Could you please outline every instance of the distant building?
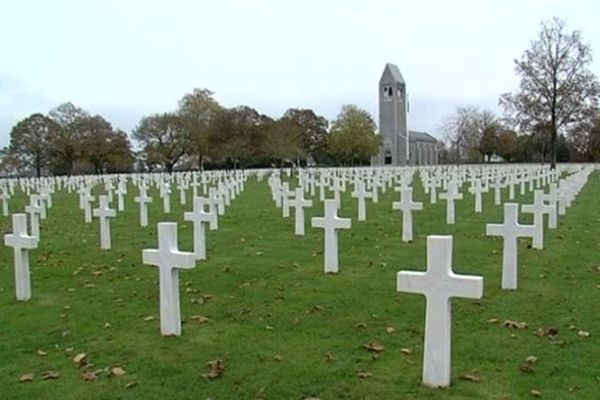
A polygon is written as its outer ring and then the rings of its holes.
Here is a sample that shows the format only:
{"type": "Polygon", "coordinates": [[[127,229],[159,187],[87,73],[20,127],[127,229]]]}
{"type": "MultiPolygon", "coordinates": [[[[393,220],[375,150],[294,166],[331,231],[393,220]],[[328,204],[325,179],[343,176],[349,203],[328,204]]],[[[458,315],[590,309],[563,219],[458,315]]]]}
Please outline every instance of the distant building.
{"type": "Polygon", "coordinates": [[[430,165],[438,163],[438,155],[437,140],[427,133],[423,132],[409,131],[407,127],[407,116],[409,109],[407,98],[406,84],[402,75],[396,65],[387,63],[379,82],[379,133],[382,137],[382,145],[377,155],[372,158],[371,165],[376,166],[389,165],[393,166],[410,165],[430,165]]]}

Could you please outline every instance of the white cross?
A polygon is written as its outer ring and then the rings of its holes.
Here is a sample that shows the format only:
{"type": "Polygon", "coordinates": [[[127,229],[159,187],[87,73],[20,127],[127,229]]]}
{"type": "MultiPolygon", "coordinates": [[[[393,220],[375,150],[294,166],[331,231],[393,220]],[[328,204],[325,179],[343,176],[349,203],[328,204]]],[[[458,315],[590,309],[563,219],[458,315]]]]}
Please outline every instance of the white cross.
{"type": "Polygon", "coordinates": [[[409,242],[413,240],[413,235],[412,210],[422,210],[424,205],[420,202],[413,202],[412,197],[413,190],[412,187],[405,187],[401,189],[401,202],[393,202],[392,206],[394,210],[401,210],[402,214],[403,223],[402,234],[402,238],[403,242],[409,242]]]}
{"type": "Polygon", "coordinates": [[[450,385],[451,367],[451,297],[457,297],[479,299],[483,296],[483,277],[455,274],[452,270],[452,236],[427,236],[427,272],[401,271],[397,274],[397,291],[422,294],[426,296],[426,315],[423,372],[423,383],[428,386],[435,387],[445,387],[450,385]]]}
{"type": "Polygon", "coordinates": [[[373,197],[372,193],[365,190],[365,184],[362,180],[356,183],[355,191],[351,193],[351,196],[358,199],[358,221],[366,221],[366,198],[371,198],[373,197]]]}
{"type": "Polygon", "coordinates": [[[482,186],[481,181],[480,179],[474,179],[473,182],[472,186],[469,188],[469,192],[475,195],[475,213],[481,213],[482,211],[482,195],[485,191],[484,187],[482,186]]]}
{"type": "Polygon", "coordinates": [[[120,213],[121,212],[125,210],[124,203],[124,195],[128,193],[127,192],[124,182],[120,181],[122,182],[119,182],[118,187],[116,191],[117,197],[117,209],[120,213]]]}
{"type": "Polygon", "coordinates": [[[218,197],[216,188],[212,187],[208,189],[209,212],[216,216],[210,221],[209,226],[210,230],[218,230],[218,212],[217,207],[218,201],[217,197],[218,197]]]}
{"type": "Polygon", "coordinates": [[[181,205],[185,205],[186,203],[186,192],[185,192],[187,188],[185,183],[183,179],[179,182],[178,188],[179,190],[180,203],[181,205]]]}
{"type": "Polygon", "coordinates": [[[190,252],[182,252],[178,250],[177,229],[177,224],[169,222],[158,223],[158,249],[145,249],[142,251],[143,263],[158,266],[159,272],[160,309],[161,331],[161,335],[181,335],[181,329],[180,302],[179,293],[179,268],[191,269],[195,267],[196,256],[190,252]]]}
{"type": "Polygon", "coordinates": [[[39,203],[39,199],[37,195],[30,195],[29,197],[30,201],[29,205],[25,207],[25,211],[30,214],[31,235],[39,240],[40,240],[40,214],[42,208],[39,203]]]}
{"type": "Polygon", "coordinates": [[[303,196],[305,191],[301,187],[295,189],[295,198],[291,201],[290,206],[295,208],[295,235],[299,235],[301,236],[305,234],[305,225],[304,208],[312,207],[313,205],[312,200],[305,200],[303,196]]]}
{"type": "Polygon", "coordinates": [[[311,220],[312,227],[317,228],[323,228],[325,232],[324,247],[324,267],[325,273],[337,273],[339,269],[338,254],[338,229],[351,229],[351,219],[347,218],[339,218],[337,215],[337,203],[335,199],[329,199],[324,202],[325,213],[324,217],[313,217],[311,220]]]}
{"type": "Polygon", "coordinates": [[[2,200],[2,204],[3,216],[6,217],[9,215],[8,200],[10,200],[10,196],[4,187],[0,196],[0,200],[2,200]]]}
{"type": "Polygon", "coordinates": [[[205,212],[204,205],[208,202],[206,198],[202,197],[195,197],[193,201],[193,212],[184,212],[184,220],[193,222],[194,252],[197,260],[206,260],[205,230],[204,223],[209,223],[216,218],[216,214],[212,212],[205,212]]]}
{"type": "Polygon", "coordinates": [[[548,221],[548,229],[556,229],[557,227],[558,211],[557,206],[559,199],[556,183],[549,183],[549,193],[543,195],[544,200],[548,202],[550,206],[554,206],[554,210],[550,210],[548,221]]]}
{"type": "Polygon", "coordinates": [[[281,191],[280,193],[282,201],[282,216],[287,219],[290,215],[290,196],[294,194],[294,192],[290,191],[288,182],[284,182],[281,186],[281,191]]]}
{"type": "Polygon", "coordinates": [[[109,199],[107,195],[99,195],[99,208],[93,210],[93,215],[99,218],[100,224],[100,233],[101,249],[106,250],[111,248],[110,218],[116,217],[116,212],[114,209],[110,209],[109,204],[109,199]]]}
{"type": "Polygon", "coordinates": [[[494,204],[496,205],[500,205],[501,203],[501,190],[503,186],[501,182],[501,178],[497,176],[494,182],[493,189],[494,187],[494,204]]]}
{"type": "Polygon", "coordinates": [[[169,184],[165,182],[161,182],[160,191],[160,196],[162,197],[163,201],[163,211],[165,214],[169,214],[171,209],[170,206],[170,199],[171,191],[170,184],[169,184]]]}
{"type": "Polygon", "coordinates": [[[503,224],[486,224],[486,236],[503,236],[503,253],[502,276],[502,289],[512,290],[517,288],[518,276],[518,237],[529,237],[533,238],[535,233],[535,227],[532,225],[522,225],[518,223],[519,204],[514,203],[504,203],[504,220],[503,224]]]}
{"type": "Polygon", "coordinates": [[[140,209],[140,226],[145,227],[148,225],[148,204],[152,202],[152,198],[147,196],[147,188],[144,186],[139,186],[139,196],[136,196],[134,199],[135,202],[139,203],[140,209]]]}
{"type": "Polygon", "coordinates": [[[452,181],[447,185],[447,192],[443,193],[440,193],[439,198],[441,199],[445,199],[447,203],[446,210],[447,224],[455,224],[455,209],[454,200],[463,200],[463,195],[458,192],[458,188],[456,182],[452,181]]]}
{"type": "Polygon", "coordinates": [[[534,220],[535,232],[532,244],[532,247],[536,249],[543,249],[544,218],[544,214],[550,214],[555,208],[555,206],[545,204],[543,198],[543,190],[534,190],[534,203],[530,205],[522,205],[521,208],[522,212],[526,213],[530,213],[534,215],[534,220]]]}
{"type": "Polygon", "coordinates": [[[86,223],[91,223],[92,221],[92,204],[91,204],[95,199],[95,197],[90,195],[90,191],[85,191],[87,192],[84,192],[82,197],[84,212],[84,219],[86,223]]]}
{"type": "Polygon", "coordinates": [[[4,244],[9,247],[13,247],[14,253],[15,280],[16,298],[20,301],[25,301],[31,299],[30,273],[29,270],[29,257],[28,250],[37,248],[38,241],[37,237],[27,235],[27,218],[26,214],[14,214],[12,217],[13,233],[4,235],[4,244]]]}

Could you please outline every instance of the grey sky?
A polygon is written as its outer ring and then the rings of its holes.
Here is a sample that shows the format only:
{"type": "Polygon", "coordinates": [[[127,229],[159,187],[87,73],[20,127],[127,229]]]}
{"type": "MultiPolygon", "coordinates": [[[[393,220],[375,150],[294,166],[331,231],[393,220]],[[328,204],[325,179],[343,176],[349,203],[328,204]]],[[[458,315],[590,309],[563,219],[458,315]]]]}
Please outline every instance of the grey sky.
{"type": "MultiPolygon", "coordinates": [[[[499,93],[516,89],[513,60],[519,57],[537,35],[541,21],[556,15],[566,20],[568,30],[579,29],[600,59],[600,1],[506,1],[306,1],[206,1],[56,0],[50,1],[0,1],[0,147],[8,144],[10,128],[19,120],[34,112],[47,112],[56,105],[68,101],[107,118],[116,126],[130,132],[142,115],[175,109],[180,98],[195,87],[211,89],[220,103],[226,106],[248,105],[276,118],[290,107],[310,108],[332,120],[343,104],[353,103],[367,109],[377,118],[377,83],[386,61],[397,64],[406,79],[411,105],[408,128],[428,131],[437,136],[441,120],[457,106],[471,104],[496,110],[499,93]]],[[[593,71],[600,76],[600,61],[594,60],[593,71]]]]}

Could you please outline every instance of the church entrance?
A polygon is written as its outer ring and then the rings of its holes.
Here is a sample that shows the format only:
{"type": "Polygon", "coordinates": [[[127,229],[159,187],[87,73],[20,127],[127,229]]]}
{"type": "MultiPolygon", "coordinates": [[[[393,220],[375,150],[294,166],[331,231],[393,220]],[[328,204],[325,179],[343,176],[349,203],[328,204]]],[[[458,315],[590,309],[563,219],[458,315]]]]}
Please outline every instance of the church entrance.
{"type": "Polygon", "coordinates": [[[390,150],[386,150],[384,154],[384,164],[387,165],[391,165],[392,163],[392,156],[390,150]]]}

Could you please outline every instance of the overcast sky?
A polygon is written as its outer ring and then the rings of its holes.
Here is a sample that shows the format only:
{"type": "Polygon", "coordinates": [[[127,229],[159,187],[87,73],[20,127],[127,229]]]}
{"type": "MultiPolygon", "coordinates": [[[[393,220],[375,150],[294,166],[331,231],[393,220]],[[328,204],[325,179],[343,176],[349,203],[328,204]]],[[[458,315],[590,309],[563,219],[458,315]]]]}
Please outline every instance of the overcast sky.
{"type": "MultiPolygon", "coordinates": [[[[377,119],[377,84],[386,62],[397,63],[406,81],[411,104],[408,128],[427,131],[438,136],[441,121],[459,105],[475,105],[497,111],[498,94],[517,88],[513,59],[519,58],[538,33],[541,21],[557,16],[566,19],[568,30],[580,30],[600,60],[600,1],[501,0],[495,1],[352,1],[344,0],[200,1],[64,0],[42,1],[0,1],[0,147],[8,144],[10,128],[19,120],[35,112],[46,113],[58,104],[69,101],[95,114],[101,114],[118,127],[129,132],[144,114],[174,110],[179,99],[194,88],[210,88],[223,106],[248,105],[275,118],[291,107],[310,108],[329,119],[334,118],[343,104],[354,103],[366,109],[377,119]]],[[[592,70],[600,77],[600,62],[595,60],[592,70]]]]}

